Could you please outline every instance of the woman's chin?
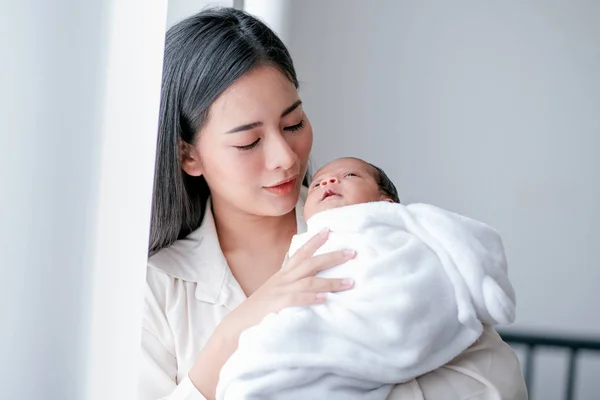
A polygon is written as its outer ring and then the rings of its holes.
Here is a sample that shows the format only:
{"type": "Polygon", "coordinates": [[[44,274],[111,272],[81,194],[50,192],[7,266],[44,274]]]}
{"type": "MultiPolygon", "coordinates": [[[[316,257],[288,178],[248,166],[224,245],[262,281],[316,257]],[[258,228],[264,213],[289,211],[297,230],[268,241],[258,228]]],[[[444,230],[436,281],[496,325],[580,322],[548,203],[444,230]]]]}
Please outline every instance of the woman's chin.
{"type": "Polygon", "coordinates": [[[268,194],[265,198],[261,203],[264,204],[264,215],[275,216],[280,216],[285,215],[294,210],[299,198],[300,189],[298,188],[290,192],[285,194],[274,196],[268,194]]]}

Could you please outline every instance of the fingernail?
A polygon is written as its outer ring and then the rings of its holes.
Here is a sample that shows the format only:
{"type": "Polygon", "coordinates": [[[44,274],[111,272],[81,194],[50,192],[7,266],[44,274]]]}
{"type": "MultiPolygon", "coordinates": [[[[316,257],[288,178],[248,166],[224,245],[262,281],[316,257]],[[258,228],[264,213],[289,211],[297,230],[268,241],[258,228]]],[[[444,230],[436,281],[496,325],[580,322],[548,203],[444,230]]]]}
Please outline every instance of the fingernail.
{"type": "Polygon", "coordinates": [[[342,287],[352,287],[354,284],[354,280],[349,278],[345,279],[344,279],[340,282],[342,283],[342,287]]]}
{"type": "Polygon", "coordinates": [[[321,300],[326,298],[327,297],[327,293],[317,293],[316,296],[317,299],[321,299],[321,300]]]}
{"type": "Polygon", "coordinates": [[[322,236],[326,236],[329,232],[329,229],[327,228],[323,229],[319,234],[322,236]]]}
{"type": "Polygon", "coordinates": [[[343,255],[347,257],[354,257],[356,253],[354,250],[346,249],[347,250],[343,250],[343,255]]]}

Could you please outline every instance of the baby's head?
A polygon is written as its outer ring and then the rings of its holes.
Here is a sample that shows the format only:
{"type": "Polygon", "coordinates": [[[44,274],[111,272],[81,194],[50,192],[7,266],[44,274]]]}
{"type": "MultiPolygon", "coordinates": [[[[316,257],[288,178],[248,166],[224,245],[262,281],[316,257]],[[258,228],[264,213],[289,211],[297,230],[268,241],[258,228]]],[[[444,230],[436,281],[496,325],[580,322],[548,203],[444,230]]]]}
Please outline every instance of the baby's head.
{"type": "Polygon", "coordinates": [[[356,158],[339,158],[327,164],[317,171],[309,187],[309,191],[304,210],[305,221],[317,213],[324,210],[344,206],[369,202],[386,201],[399,203],[398,193],[393,183],[381,169],[371,164],[356,158]]]}

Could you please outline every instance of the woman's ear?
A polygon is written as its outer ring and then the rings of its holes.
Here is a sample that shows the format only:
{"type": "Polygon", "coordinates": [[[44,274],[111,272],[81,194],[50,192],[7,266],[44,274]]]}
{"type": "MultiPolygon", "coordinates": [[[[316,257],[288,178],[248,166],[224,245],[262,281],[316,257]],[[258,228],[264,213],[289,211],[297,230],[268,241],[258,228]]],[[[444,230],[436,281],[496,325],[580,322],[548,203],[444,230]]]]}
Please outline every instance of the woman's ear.
{"type": "Polygon", "coordinates": [[[179,154],[181,162],[181,167],[188,175],[193,176],[201,176],[203,172],[202,164],[196,149],[194,146],[182,140],[179,140],[179,154]]]}

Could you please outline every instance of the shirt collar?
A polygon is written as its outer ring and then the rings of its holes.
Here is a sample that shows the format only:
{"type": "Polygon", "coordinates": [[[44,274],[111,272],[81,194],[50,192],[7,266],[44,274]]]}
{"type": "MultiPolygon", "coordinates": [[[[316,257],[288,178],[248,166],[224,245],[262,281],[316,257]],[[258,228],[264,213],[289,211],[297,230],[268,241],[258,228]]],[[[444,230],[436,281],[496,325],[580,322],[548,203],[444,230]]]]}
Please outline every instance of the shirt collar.
{"type": "MultiPolygon", "coordinates": [[[[213,214],[211,208],[210,198],[205,209],[205,214],[201,226],[186,237],[177,241],[169,247],[162,250],[151,257],[148,263],[150,267],[158,269],[175,278],[196,283],[195,297],[199,300],[211,303],[218,303],[232,310],[245,299],[245,295],[229,268],[219,243],[213,214]]],[[[302,186],[299,199],[295,209],[298,233],[306,232],[306,224],[303,217],[304,205],[308,189],[302,186]]]]}

